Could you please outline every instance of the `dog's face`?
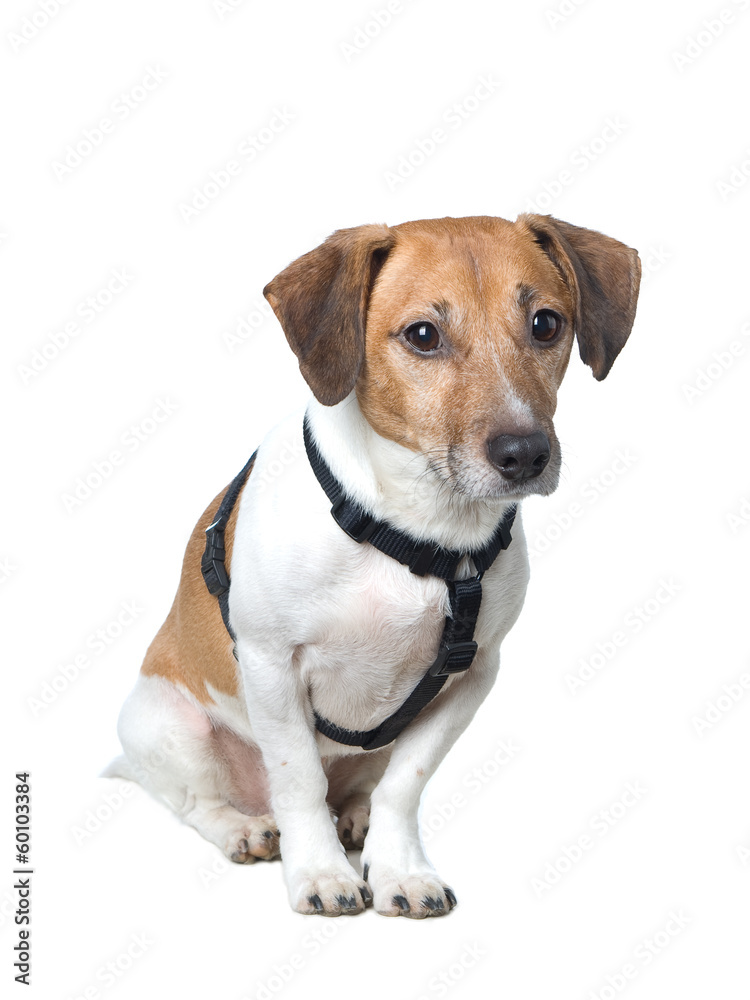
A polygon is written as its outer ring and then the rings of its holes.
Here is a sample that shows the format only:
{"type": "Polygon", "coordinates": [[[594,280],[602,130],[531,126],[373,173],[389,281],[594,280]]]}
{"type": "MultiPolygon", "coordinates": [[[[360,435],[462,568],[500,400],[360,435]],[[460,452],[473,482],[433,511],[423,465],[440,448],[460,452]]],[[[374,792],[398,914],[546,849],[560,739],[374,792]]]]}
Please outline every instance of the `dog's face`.
{"type": "Polygon", "coordinates": [[[567,366],[574,337],[597,378],[604,378],[628,336],[634,318],[640,272],[637,253],[611,238],[545,216],[522,216],[514,223],[487,217],[420,221],[394,227],[368,226],[335,232],[322,246],[294,262],[264,289],[300,362],[302,372],[320,402],[334,405],[355,389],[364,416],[378,433],[424,455],[432,471],[455,491],[470,498],[515,498],[554,491],[559,477],[560,451],[553,424],[557,392],[567,366]]]}

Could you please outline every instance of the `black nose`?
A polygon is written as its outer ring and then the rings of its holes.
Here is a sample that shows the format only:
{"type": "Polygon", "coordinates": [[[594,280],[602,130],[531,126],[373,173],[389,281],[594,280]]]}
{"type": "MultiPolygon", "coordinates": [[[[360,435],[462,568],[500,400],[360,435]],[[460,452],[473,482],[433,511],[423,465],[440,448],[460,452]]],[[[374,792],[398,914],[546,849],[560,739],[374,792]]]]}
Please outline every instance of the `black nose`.
{"type": "Polygon", "coordinates": [[[489,442],[488,449],[490,460],[498,469],[504,478],[511,481],[523,480],[539,476],[548,464],[550,457],[550,446],[546,433],[538,431],[526,436],[501,435],[489,442]]]}

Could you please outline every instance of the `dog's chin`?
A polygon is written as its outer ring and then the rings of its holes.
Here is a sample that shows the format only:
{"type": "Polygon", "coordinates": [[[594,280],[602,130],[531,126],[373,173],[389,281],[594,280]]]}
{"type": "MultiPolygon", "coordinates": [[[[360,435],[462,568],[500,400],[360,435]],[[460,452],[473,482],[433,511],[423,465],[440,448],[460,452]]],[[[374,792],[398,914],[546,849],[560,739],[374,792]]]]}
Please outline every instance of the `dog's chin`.
{"type": "Polygon", "coordinates": [[[532,495],[548,496],[556,490],[559,484],[561,463],[560,458],[554,455],[552,460],[541,475],[523,480],[511,481],[503,477],[495,467],[486,462],[474,469],[467,468],[453,471],[449,481],[453,491],[469,501],[488,502],[518,502],[532,495]]]}
{"type": "Polygon", "coordinates": [[[548,496],[556,490],[559,482],[559,473],[550,476],[545,473],[534,478],[513,482],[509,481],[498,475],[494,484],[490,485],[486,492],[478,493],[475,498],[479,500],[497,500],[513,502],[517,502],[533,495],[548,496]]]}
{"type": "Polygon", "coordinates": [[[543,475],[530,479],[524,480],[519,483],[510,483],[504,480],[495,496],[499,498],[520,500],[532,495],[548,496],[556,490],[559,483],[559,473],[555,475],[543,475]]]}

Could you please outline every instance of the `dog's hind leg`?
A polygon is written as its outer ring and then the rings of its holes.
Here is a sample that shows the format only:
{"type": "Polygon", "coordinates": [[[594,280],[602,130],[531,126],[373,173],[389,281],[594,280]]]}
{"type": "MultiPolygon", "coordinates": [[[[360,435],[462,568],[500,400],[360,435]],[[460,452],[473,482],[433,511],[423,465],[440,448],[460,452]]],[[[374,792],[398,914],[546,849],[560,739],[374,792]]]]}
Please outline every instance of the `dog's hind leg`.
{"type": "Polygon", "coordinates": [[[370,795],[382,776],[390,757],[391,747],[386,747],[377,751],[337,758],[326,769],[329,785],[327,799],[336,817],[338,836],[345,849],[359,849],[363,846],[365,837],[369,829],[370,795]]]}
{"type": "Polygon", "coordinates": [[[208,715],[164,677],[141,675],[133,691],[126,701],[120,715],[118,730],[125,754],[106,771],[107,776],[121,775],[139,783],[151,794],[169,806],[182,821],[196,829],[204,838],[218,846],[231,861],[249,863],[259,858],[270,859],[279,855],[279,832],[272,816],[268,814],[267,794],[263,774],[259,767],[255,781],[248,775],[239,794],[232,776],[231,755],[226,752],[227,740],[222,730],[214,727],[208,715]],[[254,813],[250,815],[240,809],[238,804],[254,813]]]}
{"type": "MultiPolygon", "coordinates": [[[[223,622],[219,602],[208,591],[201,574],[201,559],[205,545],[205,530],[214,518],[224,491],[205,510],[192,533],[185,552],[180,584],[170,613],[148,649],[138,682],[122,709],[118,729],[125,753],[104,774],[119,775],[137,781],[232,860],[243,863],[279,855],[279,832],[271,815],[265,770],[259,751],[214,722],[219,710],[211,691],[230,703],[239,697],[236,662],[232,654],[232,641],[223,622]]],[[[225,530],[226,558],[230,566],[237,509],[236,505],[225,530]]]]}

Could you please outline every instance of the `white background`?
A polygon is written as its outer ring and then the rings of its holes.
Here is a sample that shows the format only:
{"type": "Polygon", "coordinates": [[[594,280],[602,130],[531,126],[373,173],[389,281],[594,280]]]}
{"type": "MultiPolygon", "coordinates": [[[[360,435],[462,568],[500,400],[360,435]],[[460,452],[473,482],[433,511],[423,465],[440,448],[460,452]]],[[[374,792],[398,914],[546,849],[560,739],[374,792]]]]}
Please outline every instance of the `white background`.
{"type": "Polygon", "coordinates": [[[617,0],[500,2],[404,0],[381,28],[371,18],[387,1],[323,3],[189,0],[70,0],[47,20],[33,0],[8,0],[2,8],[2,195],[0,262],[5,358],[0,376],[5,448],[0,587],[5,641],[0,896],[3,989],[43,998],[294,998],[314,995],[551,998],[746,997],[750,818],[747,796],[747,595],[738,569],[748,558],[750,493],[746,454],[750,314],[747,245],[750,138],[746,106],[750,4],[617,0]],[[515,216],[533,203],[541,210],[607,233],[640,250],[645,277],[632,339],[603,384],[573,357],[555,421],[565,454],[564,480],[554,497],[527,502],[523,517],[534,554],[527,606],[505,646],[498,685],[428,787],[422,809],[429,854],[461,902],[448,919],[302,918],[288,909],[279,863],[235,867],[139,789],[96,776],[118,749],[115,720],[148,645],[171,604],[186,540],[203,507],[236,473],[267,429],[308,393],[275,319],[258,314],[265,282],[337,227],[449,215],[515,216]],[[30,769],[33,789],[33,986],[13,984],[13,772],[30,769]],[[242,170],[188,222],[182,209],[233,158],[242,170]],[[573,695],[566,680],[620,631],[626,642],[573,695]],[[447,138],[403,180],[388,178],[435,128],[447,138]],[[124,458],[84,501],[64,501],[101,464],[114,449],[124,458]],[[250,313],[254,326],[233,350],[225,337],[250,313]],[[237,153],[247,136],[263,137],[252,161],[237,153]],[[85,138],[105,117],[113,124],[94,147],[85,138]],[[139,610],[127,628],[115,624],[125,601],[139,610]],[[127,286],[115,295],[101,290],[124,268],[127,286]],[[161,399],[174,411],[159,424],[148,419],[161,399]],[[103,627],[109,643],[96,655],[90,637],[103,627]],[[94,295],[101,309],[88,323],[85,300],[94,295]],[[66,346],[61,331],[73,320],[79,331],[66,346]]]}

